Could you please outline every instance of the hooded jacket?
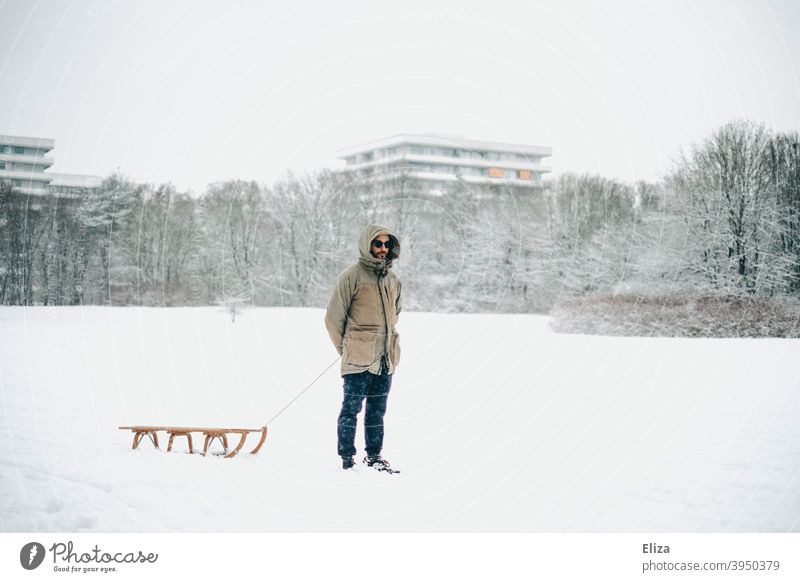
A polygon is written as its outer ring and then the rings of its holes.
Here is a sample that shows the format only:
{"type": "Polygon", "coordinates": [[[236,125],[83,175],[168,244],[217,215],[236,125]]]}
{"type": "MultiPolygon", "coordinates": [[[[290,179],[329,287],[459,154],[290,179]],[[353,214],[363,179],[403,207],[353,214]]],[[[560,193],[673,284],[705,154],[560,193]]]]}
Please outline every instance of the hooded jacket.
{"type": "Polygon", "coordinates": [[[334,347],[342,357],[341,376],[369,371],[375,374],[380,374],[381,357],[385,355],[389,374],[393,374],[400,358],[399,336],[395,327],[402,306],[400,280],[391,270],[392,262],[400,257],[400,240],[383,226],[370,224],[363,229],[359,242],[359,261],[338,275],[326,312],[325,324],[334,347]],[[370,250],[372,240],[381,235],[388,235],[394,246],[388,252],[385,260],[372,257],[370,250]]]}

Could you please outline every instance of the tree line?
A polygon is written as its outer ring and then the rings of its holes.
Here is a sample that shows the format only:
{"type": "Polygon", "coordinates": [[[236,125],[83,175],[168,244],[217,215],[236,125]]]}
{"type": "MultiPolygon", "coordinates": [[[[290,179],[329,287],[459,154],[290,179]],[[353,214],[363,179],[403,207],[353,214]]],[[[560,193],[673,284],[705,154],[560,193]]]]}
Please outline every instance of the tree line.
{"type": "Polygon", "coordinates": [[[22,195],[6,184],[0,190],[0,303],[7,305],[207,305],[226,301],[269,306],[324,306],[335,275],[355,260],[358,236],[363,225],[371,221],[395,228],[404,244],[396,267],[403,278],[407,308],[416,310],[490,312],[547,312],[561,300],[600,294],[638,293],[659,296],[693,294],[796,298],[800,289],[800,157],[798,133],[779,134],[751,121],[735,121],[722,126],[677,159],[668,175],[658,182],[628,183],[595,175],[566,173],[533,189],[497,186],[482,189],[458,180],[434,196],[407,174],[363,175],[328,170],[285,177],[270,186],[244,181],[213,182],[200,194],[179,191],[172,185],[136,184],[118,173],[107,177],[98,189],[73,199],[22,195]]]}

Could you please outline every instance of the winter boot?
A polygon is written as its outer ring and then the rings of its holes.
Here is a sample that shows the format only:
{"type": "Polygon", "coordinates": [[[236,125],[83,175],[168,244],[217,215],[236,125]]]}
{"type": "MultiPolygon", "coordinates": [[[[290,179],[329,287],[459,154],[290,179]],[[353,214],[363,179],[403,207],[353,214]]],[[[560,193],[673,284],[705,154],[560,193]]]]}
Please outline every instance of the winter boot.
{"type": "Polygon", "coordinates": [[[342,468],[346,470],[349,469],[353,468],[355,463],[353,457],[342,457],[342,468]]]}
{"type": "Polygon", "coordinates": [[[374,456],[368,456],[364,458],[364,462],[368,466],[380,471],[391,473],[399,473],[399,470],[392,469],[388,461],[384,459],[379,455],[374,456]]]}

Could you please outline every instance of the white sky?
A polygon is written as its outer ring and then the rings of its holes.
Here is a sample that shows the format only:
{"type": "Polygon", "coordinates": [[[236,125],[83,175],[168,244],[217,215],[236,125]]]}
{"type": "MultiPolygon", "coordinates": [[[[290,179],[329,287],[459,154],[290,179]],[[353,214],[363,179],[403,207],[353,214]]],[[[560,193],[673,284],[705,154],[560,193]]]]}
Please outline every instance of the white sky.
{"type": "Polygon", "coordinates": [[[0,1],[0,133],[55,138],[54,171],[105,175],[117,168],[137,181],[168,182],[198,191],[209,181],[236,177],[269,183],[287,171],[334,165],[337,149],[401,132],[448,132],[476,138],[551,146],[553,171],[595,172],[628,180],[657,178],[668,169],[678,151],[730,119],[743,117],[760,121],[779,131],[800,130],[800,3],[795,0],[552,2],[497,1],[419,2],[248,1],[186,2],[93,0],[85,2],[0,1]]]}

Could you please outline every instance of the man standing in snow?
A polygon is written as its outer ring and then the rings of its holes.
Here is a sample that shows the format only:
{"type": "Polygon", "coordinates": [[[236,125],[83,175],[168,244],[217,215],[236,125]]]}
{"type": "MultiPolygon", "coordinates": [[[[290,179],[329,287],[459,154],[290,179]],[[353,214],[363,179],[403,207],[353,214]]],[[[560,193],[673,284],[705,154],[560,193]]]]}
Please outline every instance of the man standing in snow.
{"type": "Polygon", "coordinates": [[[401,286],[399,278],[391,271],[392,262],[400,256],[400,240],[385,227],[370,224],[365,227],[359,241],[359,261],[338,275],[326,312],[325,324],[333,344],[342,357],[341,371],[344,381],[344,398],[338,420],[338,451],[344,470],[354,467],[356,419],[366,398],[364,422],[367,457],[363,459],[367,465],[383,471],[395,472],[381,456],[384,432],[384,417],[393,374],[400,357],[399,339],[395,326],[401,307],[401,286]]]}

